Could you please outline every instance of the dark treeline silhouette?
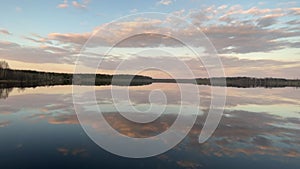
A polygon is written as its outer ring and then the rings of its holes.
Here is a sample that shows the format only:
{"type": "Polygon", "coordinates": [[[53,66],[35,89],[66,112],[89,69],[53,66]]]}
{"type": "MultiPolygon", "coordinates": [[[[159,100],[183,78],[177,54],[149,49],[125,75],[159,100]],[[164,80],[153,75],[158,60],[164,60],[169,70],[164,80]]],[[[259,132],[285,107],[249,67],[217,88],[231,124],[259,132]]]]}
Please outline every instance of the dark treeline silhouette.
{"type": "Polygon", "coordinates": [[[208,78],[186,79],[152,79],[151,77],[138,75],[118,75],[96,74],[75,74],[65,73],[43,72],[36,71],[30,70],[16,70],[10,69],[8,64],[4,61],[0,61],[0,88],[11,88],[16,87],[21,88],[43,86],[66,85],[116,85],[125,86],[146,85],[154,83],[191,83],[201,85],[224,86],[245,88],[256,87],[274,88],[275,87],[300,87],[300,80],[287,79],[279,78],[262,78],[242,77],[208,78]]]}
{"type": "Polygon", "coordinates": [[[153,83],[191,83],[201,85],[223,86],[234,87],[248,88],[253,87],[263,87],[267,88],[284,87],[300,87],[300,80],[293,79],[273,78],[264,78],[242,77],[211,78],[183,79],[152,79],[151,77],[138,75],[118,75],[96,74],[72,74],[64,73],[42,72],[27,70],[20,70],[4,69],[0,68],[0,88],[23,87],[49,86],[58,85],[115,85],[126,86],[141,85],[145,85],[153,83]]]}
{"type": "Polygon", "coordinates": [[[1,84],[0,82],[0,87],[11,87],[9,86],[16,87],[14,86],[21,87],[28,87],[54,85],[72,84],[72,74],[57,73],[41,72],[34,71],[28,70],[18,70],[4,69],[0,69],[0,78],[1,84]]]}
{"type": "Polygon", "coordinates": [[[127,85],[125,86],[132,85],[144,85],[152,83],[152,78],[150,77],[138,75],[122,75],[92,74],[76,74],[64,73],[44,72],[29,70],[16,70],[10,69],[8,63],[4,61],[0,61],[0,88],[7,88],[18,87],[22,88],[27,87],[48,86],[59,85],[73,85],[71,84],[80,85],[127,85]]]}
{"type": "Polygon", "coordinates": [[[4,88],[21,87],[21,88],[28,87],[46,86],[61,85],[73,85],[71,84],[78,85],[118,85],[122,86],[137,85],[144,85],[152,83],[152,78],[150,77],[138,75],[122,75],[92,74],[74,74],[76,75],[65,73],[42,72],[27,70],[20,70],[4,69],[0,68],[0,88],[4,88]]]}
{"type": "Polygon", "coordinates": [[[220,86],[221,86],[244,88],[264,87],[266,88],[287,87],[300,87],[300,80],[293,79],[273,78],[264,78],[244,77],[223,77],[217,78],[219,77],[215,77],[211,78],[207,78],[187,79],[153,79],[152,83],[189,83],[201,85],[220,86]]]}
{"type": "Polygon", "coordinates": [[[266,88],[287,87],[300,87],[300,80],[293,79],[273,78],[263,78],[243,77],[230,77],[218,78],[214,77],[212,78],[207,78],[187,79],[153,79],[153,83],[189,83],[201,85],[222,86],[232,87],[245,88],[263,87],[266,88]]]}
{"type": "Polygon", "coordinates": [[[222,86],[232,87],[247,88],[262,87],[269,88],[288,87],[300,87],[300,80],[293,79],[275,78],[263,78],[245,77],[228,77],[224,78],[200,78],[196,79],[198,85],[199,84],[205,85],[222,86]]]}

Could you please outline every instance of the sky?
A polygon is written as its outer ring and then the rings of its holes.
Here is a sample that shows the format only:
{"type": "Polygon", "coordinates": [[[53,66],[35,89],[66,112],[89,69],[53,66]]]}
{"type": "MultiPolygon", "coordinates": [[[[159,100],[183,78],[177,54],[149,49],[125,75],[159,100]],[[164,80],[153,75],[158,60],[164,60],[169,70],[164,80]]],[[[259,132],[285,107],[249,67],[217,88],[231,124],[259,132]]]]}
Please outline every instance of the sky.
{"type": "Polygon", "coordinates": [[[81,71],[88,72],[95,72],[97,64],[97,72],[114,73],[116,68],[121,67],[120,72],[131,73],[148,68],[147,73],[153,76],[164,76],[152,67],[156,67],[167,70],[184,77],[188,76],[178,63],[177,58],[185,63],[197,77],[211,74],[204,71],[218,71],[218,66],[213,67],[211,61],[219,58],[226,76],[286,77],[291,78],[300,78],[299,70],[300,66],[300,3],[296,1],[270,0],[266,1],[259,0],[245,1],[229,0],[225,1],[205,0],[134,0],[130,1],[118,0],[105,1],[87,0],[62,0],[42,1],[10,0],[2,3],[0,7],[1,12],[0,19],[0,60],[6,60],[11,68],[58,72],[73,72],[76,64],[82,67],[81,71]],[[103,60],[105,52],[114,46],[113,50],[103,60]],[[186,45],[198,51],[198,55],[190,51],[186,45]],[[200,62],[196,60],[199,56],[203,57],[200,62]],[[101,65],[98,67],[98,60],[102,60],[101,65]],[[78,63],[78,55],[83,59],[78,63]],[[123,67],[118,65],[125,62],[123,67]]]}

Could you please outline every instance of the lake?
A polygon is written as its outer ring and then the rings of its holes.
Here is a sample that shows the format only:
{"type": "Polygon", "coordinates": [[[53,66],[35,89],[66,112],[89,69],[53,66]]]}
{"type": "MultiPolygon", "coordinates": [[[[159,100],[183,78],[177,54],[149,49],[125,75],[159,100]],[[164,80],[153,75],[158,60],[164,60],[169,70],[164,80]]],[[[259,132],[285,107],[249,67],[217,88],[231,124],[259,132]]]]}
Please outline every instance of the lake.
{"type": "MultiPolygon", "coordinates": [[[[196,116],[196,121],[186,137],[177,145],[165,153],[152,157],[139,159],[122,157],[111,153],[98,146],[86,133],[79,123],[74,107],[72,93],[72,86],[54,86],[20,89],[15,88],[5,91],[7,95],[0,100],[0,163],[2,169],[17,168],[100,168],[194,168],[219,169],[224,168],[238,169],[243,168],[248,169],[257,168],[287,169],[300,168],[300,90],[295,88],[278,88],[274,89],[258,88],[227,88],[227,99],[221,121],[212,136],[205,143],[199,144],[198,138],[203,126],[211,101],[211,86],[199,86],[200,106],[200,114],[191,113],[192,105],[182,110],[186,117],[196,116]]],[[[159,92],[162,91],[167,99],[167,105],[162,114],[151,111],[147,114],[154,118],[158,117],[155,121],[144,124],[139,124],[129,121],[120,114],[113,103],[122,105],[126,99],[121,97],[116,100],[112,100],[111,93],[111,86],[99,86],[95,87],[96,102],[83,102],[84,107],[87,113],[95,110],[100,107],[102,113],[106,120],[112,127],[123,135],[138,138],[145,138],[157,135],[169,129],[176,119],[180,105],[180,92],[176,84],[152,84],[144,86],[114,87],[119,90],[129,89],[131,102],[137,110],[144,111],[149,110],[149,94],[153,91],[158,91],[153,95],[162,96],[159,92]]],[[[102,123],[95,121],[88,121],[90,127],[102,137],[110,137],[102,123]]],[[[80,92],[83,100],[93,92],[89,86],[80,86],[80,92]]],[[[153,110],[159,110],[163,101],[159,99],[153,99],[153,110]]]]}

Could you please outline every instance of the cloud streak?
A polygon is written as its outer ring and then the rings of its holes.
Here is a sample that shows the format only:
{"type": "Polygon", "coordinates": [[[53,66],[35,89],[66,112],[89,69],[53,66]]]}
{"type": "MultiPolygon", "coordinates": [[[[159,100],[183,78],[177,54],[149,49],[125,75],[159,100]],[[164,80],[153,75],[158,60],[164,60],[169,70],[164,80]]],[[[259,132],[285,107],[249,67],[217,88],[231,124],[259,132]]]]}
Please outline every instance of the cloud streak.
{"type": "Polygon", "coordinates": [[[0,29],[0,34],[8,35],[12,35],[11,34],[8,30],[4,29],[0,29]]]}
{"type": "Polygon", "coordinates": [[[159,0],[161,1],[157,2],[157,4],[162,5],[166,5],[167,6],[173,3],[172,0],[159,0]]]}
{"type": "MultiPolygon", "coordinates": [[[[283,17],[295,15],[293,12],[299,10],[294,8],[284,9],[279,8],[271,9],[260,9],[256,7],[244,10],[240,5],[228,7],[223,5],[218,7],[211,6],[200,10],[191,10],[187,12],[181,12],[181,17],[191,22],[202,30],[216,48],[218,52],[222,54],[237,53],[268,52],[281,49],[290,48],[296,48],[299,46],[297,41],[289,40],[300,36],[300,30],[295,27],[300,27],[299,22],[291,20],[288,22],[282,22],[283,17]]],[[[166,33],[171,37],[178,37],[190,42],[196,47],[201,39],[194,38],[200,33],[192,30],[191,25],[182,24],[178,19],[170,18],[160,19],[138,18],[132,21],[123,21],[110,24],[106,23],[99,26],[90,32],[73,34],[69,33],[50,33],[45,39],[55,40],[60,43],[68,43],[78,45],[83,45],[93,33],[98,32],[94,36],[94,46],[107,46],[112,45],[118,42],[120,37],[128,36],[137,32],[146,31],[159,34],[166,33]],[[177,29],[179,24],[181,29],[177,29]]],[[[162,43],[160,38],[154,38],[148,43],[144,45],[152,47],[161,45],[170,46],[174,45],[166,38],[162,43]]],[[[124,47],[141,47],[146,38],[142,39],[137,39],[130,44],[124,45],[124,47]]],[[[175,11],[173,15],[179,15],[175,11]]],[[[152,39],[149,36],[146,40],[152,39]]]]}
{"type": "Polygon", "coordinates": [[[72,4],[75,8],[86,9],[88,5],[90,2],[90,0],[83,0],[82,3],[81,3],[77,1],[72,1],[72,4]]]}
{"type": "MultiPolygon", "coordinates": [[[[71,4],[73,7],[81,9],[87,9],[88,7],[89,2],[90,4],[90,0],[83,0],[82,2],[76,1],[72,1],[71,4]]],[[[57,8],[63,8],[61,9],[68,8],[70,6],[68,0],[64,0],[62,3],[57,5],[57,8]]]]}
{"type": "Polygon", "coordinates": [[[68,0],[64,0],[63,3],[57,5],[57,8],[68,8],[69,7],[68,2],[68,0]]]}

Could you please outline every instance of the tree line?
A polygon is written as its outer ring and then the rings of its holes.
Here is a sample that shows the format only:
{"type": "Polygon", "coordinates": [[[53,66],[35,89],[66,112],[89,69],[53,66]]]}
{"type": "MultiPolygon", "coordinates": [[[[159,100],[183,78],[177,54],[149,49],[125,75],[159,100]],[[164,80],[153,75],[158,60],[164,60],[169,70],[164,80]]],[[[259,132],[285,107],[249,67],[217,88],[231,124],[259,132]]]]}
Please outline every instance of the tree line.
{"type": "Polygon", "coordinates": [[[118,85],[125,86],[142,85],[146,85],[154,83],[192,83],[200,85],[226,86],[231,87],[239,87],[243,88],[256,87],[264,87],[268,88],[277,87],[300,87],[300,80],[293,79],[273,78],[264,78],[242,77],[207,78],[187,79],[152,79],[151,77],[138,75],[118,75],[96,74],[75,74],[47,72],[42,72],[30,70],[16,70],[10,69],[8,63],[4,61],[0,61],[0,88],[23,87],[49,86],[56,85],[118,85]]]}
{"type": "Polygon", "coordinates": [[[4,61],[0,61],[0,88],[21,87],[32,87],[41,86],[64,85],[73,85],[71,84],[80,85],[121,85],[125,86],[132,85],[144,85],[152,83],[152,78],[147,76],[135,75],[118,75],[96,74],[76,74],[64,73],[44,72],[29,70],[18,70],[10,69],[8,63],[4,61]]]}

